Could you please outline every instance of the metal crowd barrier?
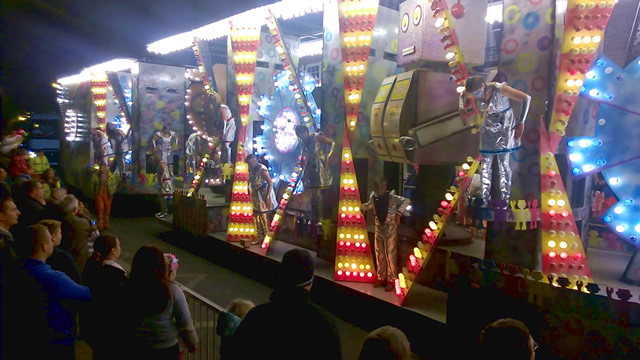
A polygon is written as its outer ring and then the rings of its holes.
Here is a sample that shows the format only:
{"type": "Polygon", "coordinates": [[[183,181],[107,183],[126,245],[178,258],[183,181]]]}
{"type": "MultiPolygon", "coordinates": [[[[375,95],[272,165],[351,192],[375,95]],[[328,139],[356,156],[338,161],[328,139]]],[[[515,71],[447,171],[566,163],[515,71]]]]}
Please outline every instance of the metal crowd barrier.
{"type": "Polygon", "coordinates": [[[215,360],[219,358],[220,338],[216,333],[216,326],[219,315],[224,309],[196,292],[181,285],[184,292],[191,315],[199,340],[198,348],[195,354],[191,354],[185,351],[184,359],[189,360],[215,360]]]}

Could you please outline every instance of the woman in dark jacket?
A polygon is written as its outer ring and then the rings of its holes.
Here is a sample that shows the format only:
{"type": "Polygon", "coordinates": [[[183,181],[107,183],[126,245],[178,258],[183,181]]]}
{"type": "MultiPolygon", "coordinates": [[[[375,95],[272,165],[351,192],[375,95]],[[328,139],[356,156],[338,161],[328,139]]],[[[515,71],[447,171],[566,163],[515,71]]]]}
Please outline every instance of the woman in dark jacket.
{"type": "Polygon", "coordinates": [[[90,259],[88,260],[82,275],[84,283],[92,290],[93,300],[89,309],[84,315],[81,328],[88,343],[92,347],[95,359],[109,359],[118,358],[120,353],[113,336],[120,333],[118,317],[120,316],[120,304],[123,300],[122,295],[122,287],[126,280],[126,272],[116,261],[119,257],[121,252],[120,243],[116,235],[104,234],[97,238],[94,244],[94,251],[90,259]]]}

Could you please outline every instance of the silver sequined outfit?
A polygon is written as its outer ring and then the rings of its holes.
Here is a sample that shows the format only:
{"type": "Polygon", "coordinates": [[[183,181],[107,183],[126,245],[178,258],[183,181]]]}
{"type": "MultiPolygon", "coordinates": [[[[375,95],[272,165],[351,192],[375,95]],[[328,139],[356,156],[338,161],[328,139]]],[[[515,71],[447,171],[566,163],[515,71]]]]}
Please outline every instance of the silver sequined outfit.
{"type": "MultiPolygon", "coordinates": [[[[411,202],[409,199],[396,195],[394,189],[389,193],[388,210],[387,215],[384,223],[381,223],[376,214],[375,219],[375,251],[377,266],[377,279],[389,282],[394,280],[397,275],[397,246],[398,248],[396,216],[399,213],[404,213],[411,202]]],[[[376,194],[372,192],[367,203],[362,204],[362,210],[366,211],[373,209],[375,215],[375,200],[376,194]]]]}
{"type": "Polygon", "coordinates": [[[517,122],[510,104],[510,99],[502,94],[501,90],[505,83],[496,83],[492,96],[488,103],[479,102],[480,111],[486,114],[480,130],[480,152],[483,158],[481,174],[482,178],[482,196],[485,202],[489,201],[491,197],[492,174],[493,162],[497,160],[498,171],[500,178],[499,186],[501,199],[510,199],[512,173],[510,163],[510,153],[517,149],[520,145],[520,140],[515,138],[515,129],[517,122]]]}
{"type": "Polygon", "coordinates": [[[277,209],[278,204],[276,201],[275,193],[272,186],[269,192],[267,191],[269,188],[267,181],[261,177],[261,171],[267,171],[266,166],[259,164],[250,169],[249,180],[249,185],[252,199],[254,216],[258,238],[261,242],[263,240],[269,228],[268,215],[277,209]],[[267,199],[270,199],[271,207],[267,207],[267,199]]]}

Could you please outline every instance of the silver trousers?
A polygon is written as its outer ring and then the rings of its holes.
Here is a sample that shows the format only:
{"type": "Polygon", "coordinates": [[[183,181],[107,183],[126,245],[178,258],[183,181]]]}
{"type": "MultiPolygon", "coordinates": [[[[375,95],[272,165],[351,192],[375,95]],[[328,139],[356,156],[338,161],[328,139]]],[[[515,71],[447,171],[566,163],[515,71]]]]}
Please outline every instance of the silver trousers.
{"type": "Polygon", "coordinates": [[[394,222],[393,224],[377,225],[375,227],[375,252],[377,264],[377,276],[378,280],[390,282],[396,279],[397,271],[397,267],[396,263],[397,253],[397,226],[394,222]]]}
{"type": "Polygon", "coordinates": [[[268,213],[254,213],[255,225],[256,225],[257,239],[258,243],[261,243],[264,239],[269,229],[268,213]]]}
{"type": "Polygon", "coordinates": [[[492,177],[492,172],[494,159],[497,159],[497,163],[499,176],[500,199],[508,200],[510,199],[512,171],[510,165],[510,153],[505,153],[501,154],[482,154],[482,161],[481,175],[482,181],[482,197],[486,204],[491,199],[492,177]]]}

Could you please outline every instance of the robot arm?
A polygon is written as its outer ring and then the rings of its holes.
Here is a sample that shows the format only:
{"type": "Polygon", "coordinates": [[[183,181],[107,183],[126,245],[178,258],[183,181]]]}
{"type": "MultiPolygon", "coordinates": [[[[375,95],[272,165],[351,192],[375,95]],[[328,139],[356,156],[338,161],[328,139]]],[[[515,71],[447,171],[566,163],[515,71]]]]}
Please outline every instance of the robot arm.
{"type": "Polygon", "coordinates": [[[368,202],[361,204],[361,210],[363,213],[372,209],[373,209],[374,204],[373,203],[373,198],[374,194],[373,191],[370,195],[368,202]]]}

